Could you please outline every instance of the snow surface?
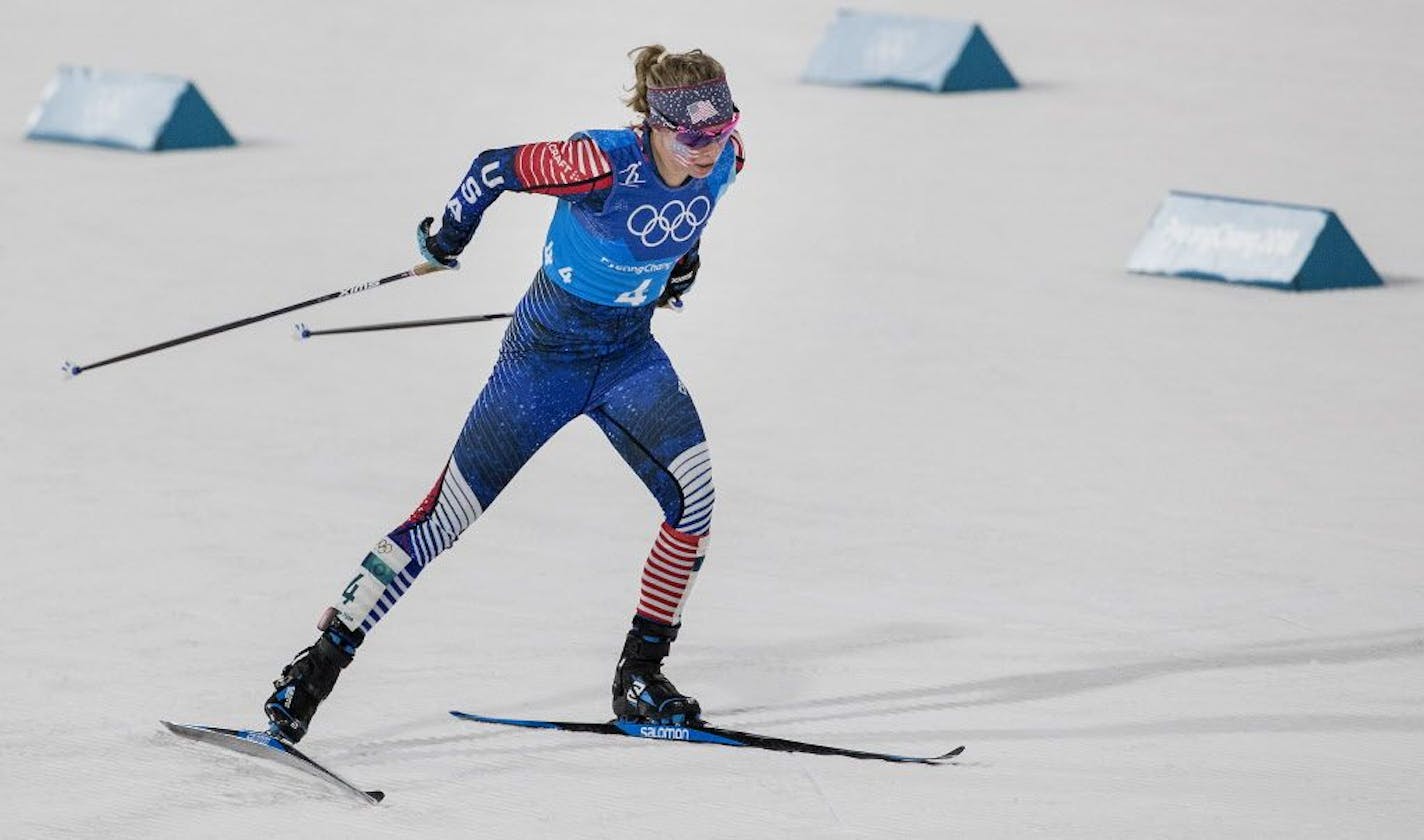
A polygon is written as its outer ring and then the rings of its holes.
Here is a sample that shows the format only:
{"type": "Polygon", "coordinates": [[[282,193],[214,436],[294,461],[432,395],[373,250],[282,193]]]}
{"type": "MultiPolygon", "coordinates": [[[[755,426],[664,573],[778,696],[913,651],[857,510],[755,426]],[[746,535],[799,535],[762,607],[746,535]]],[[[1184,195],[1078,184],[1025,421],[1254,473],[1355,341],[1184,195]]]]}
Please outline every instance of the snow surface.
{"type": "Polygon", "coordinates": [[[0,837],[1415,837],[1424,823],[1424,437],[1420,431],[1424,353],[1423,7],[1415,0],[1123,0],[861,3],[859,7],[979,19],[1025,86],[1017,92],[956,96],[802,86],[797,75],[839,2],[130,3],[6,0],[0,111],[12,131],[0,145],[4,613],[0,837]],[[493,361],[499,324],[290,341],[292,322],[324,326],[507,309],[533,272],[552,199],[509,195],[493,209],[458,274],[417,279],[66,380],[58,370],[399,271],[414,263],[413,223],[436,212],[478,150],[623,121],[628,49],[650,41],[707,49],[730,66],[750,161],[706,237],[704,277],[683,316],[658,315],[656,329],[700,403],[717,461],[716,539],[668,672],[725,725],[859,747],[919,752],[969,744],[962,761],[937,768],[487,728],[455,722],[445,710],[602,719],[609,677],[659,511],[589,422],[563,431],[374,633],[301,746],[389,800],[371,809],[288,769],[175,739],[158,719],[253,726],[269,684],[370,545],[423,498],[493,361]],[[1128,275],[1122,265],[1158,202],[1172,188],[1333,207],[1389,283],[1380,289],[1303,294],[1128,275]],[[192,77],[243,145],[233,150],[149,155],[20,140],[24,120],[60,63],[192,77]]]}

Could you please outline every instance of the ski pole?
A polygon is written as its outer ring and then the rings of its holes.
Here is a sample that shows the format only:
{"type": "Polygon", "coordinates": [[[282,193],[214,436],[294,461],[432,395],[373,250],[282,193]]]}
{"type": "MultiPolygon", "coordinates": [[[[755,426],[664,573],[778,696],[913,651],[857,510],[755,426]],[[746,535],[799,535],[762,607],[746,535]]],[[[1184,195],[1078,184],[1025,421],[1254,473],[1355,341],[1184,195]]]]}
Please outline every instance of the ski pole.
{"type": "Polygon", "coordinates": [[[382,323],[322,329],[312,329],[302,322],[295,325],[298,340],[313,336],[391,330],[464,323],[472,323],[504,319],[513,317],[513,312],[508,313],[495,313],[479,315],[382,323]]]}
{"type": "Polygon", "coordinates": [[[91,369],[152,353],[251,324],[303,308],[363,292],[405,278],[446,270],[445,266],[424,262],[408,270],[356,286],[327,294],[267,312],[230,322],[88,364],[81,365],[66,361],[62,369],[72,377],[91,369]]]}

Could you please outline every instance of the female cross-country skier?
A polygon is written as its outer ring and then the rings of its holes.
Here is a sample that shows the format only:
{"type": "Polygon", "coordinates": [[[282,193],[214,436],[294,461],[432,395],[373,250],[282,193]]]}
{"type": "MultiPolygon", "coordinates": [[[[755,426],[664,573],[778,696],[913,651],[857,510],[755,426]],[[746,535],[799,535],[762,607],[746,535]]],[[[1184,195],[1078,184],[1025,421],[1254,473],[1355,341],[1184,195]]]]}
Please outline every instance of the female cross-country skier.
{"type": "Polygon", "coordinates": [[[616,666],[612,687],[612,708],[618,718],[665,725],[700,721],[700,703],[679,691],[660,670],[681,625],[682,611],[706,552],[714,495],[707,444],[697,410],[649,327],[655,308],[679,305],[698,274],[700,237],[717,203],[744,164],[736,109],[721,64],[700,50],[673,54],[653,44],[632,51],[636,82],[627,103],[642,119],[628,128],[581,131],[565,141],[533,143],[481,152],[446,205],[438,233],[430,234],[432,217],[420,223],[417,242],[425,259],[453,269],[489,206],[505,191],[547,194],[559,198],[543,248],[541,266],[515,312],[490,378],[475,402],[435,486],[409,519],[382,538],[345,579],[339,596],[319,621],[320,637],[285,666],[265,707],[274,734],[296,743],[307,733],[312,717],[374,625],[384,617],[430,562],[480,516],[533,454],[563,426],[580,415],[590,416],[657,499],[665,515],[643,567],[638,605],[616,666]]]}

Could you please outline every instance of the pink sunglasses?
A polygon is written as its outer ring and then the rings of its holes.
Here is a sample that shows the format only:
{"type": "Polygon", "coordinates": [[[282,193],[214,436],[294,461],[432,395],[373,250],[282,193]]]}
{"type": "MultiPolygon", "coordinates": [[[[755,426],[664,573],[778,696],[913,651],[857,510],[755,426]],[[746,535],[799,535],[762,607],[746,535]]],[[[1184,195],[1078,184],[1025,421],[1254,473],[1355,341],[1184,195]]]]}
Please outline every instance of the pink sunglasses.
{"type": "Polygon", "coordinates": [[[732,119],[713,126],[698,128],[680,126],[657,112],[652,112],[657,123],[673,130],[677,141],[681,144],[693,149],[698,149],[725,142],[735,130],[740,118],[740,111],[734,109],[732,119]]]}

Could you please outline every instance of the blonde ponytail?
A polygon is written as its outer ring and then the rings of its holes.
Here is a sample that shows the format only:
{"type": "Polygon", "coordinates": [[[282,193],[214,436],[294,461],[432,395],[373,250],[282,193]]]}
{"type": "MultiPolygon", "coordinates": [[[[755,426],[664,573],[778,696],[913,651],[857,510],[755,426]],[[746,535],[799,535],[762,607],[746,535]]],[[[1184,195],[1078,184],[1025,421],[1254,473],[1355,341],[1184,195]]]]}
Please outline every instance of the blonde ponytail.
{"type": "Polygon", "coordinates": [[[656,88],[675,87],[695,84],[725,77],[725,70],[718,61],[697,49],[681,53],[670,53],[662,44],[651,44],[634,49],[628,55],[633,60],[635,80],[634,86],[625,101],[630,108],[645,118],[649,115],[647,92],[649,87],[656,88]]]}

